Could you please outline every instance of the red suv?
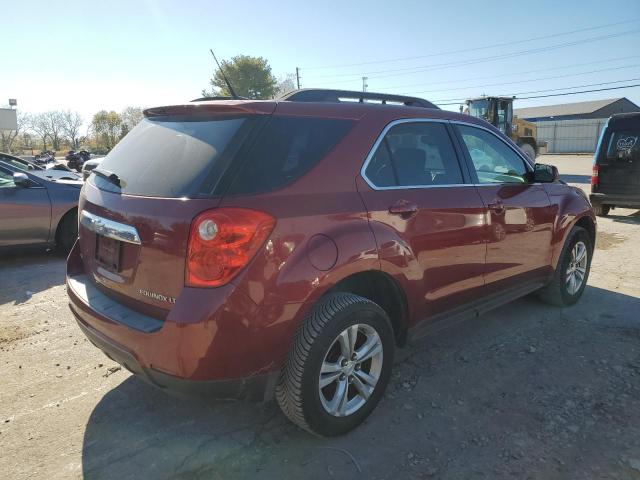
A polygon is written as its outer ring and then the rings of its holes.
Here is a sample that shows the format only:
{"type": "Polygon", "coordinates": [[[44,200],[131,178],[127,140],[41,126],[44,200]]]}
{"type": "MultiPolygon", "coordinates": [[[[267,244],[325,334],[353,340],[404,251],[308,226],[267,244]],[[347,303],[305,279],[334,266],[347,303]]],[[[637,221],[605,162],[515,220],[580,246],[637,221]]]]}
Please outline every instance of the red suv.
{"type": "Polygon", "coordinates": [[[217,397],[267,399],[274,395],[286,415],[299,426],[321,435],[340,435],[362,422],[374,410],[389,380],[395,349],[424,334],[431,325],[474,316],[534,291],[553,304],[563,306],[576,303],[585,288],[595,241],[596,220],[585,193],[560,181],[555,167],[533,164],[507,137],[481,119],[441,110],[421,99],[351,92],[301,90],[280,101],[212,100],[146,110],[145,119],[115,147],[84,184],[79,205],[79,239],[68,258],[67,283],[71,309],[85,335],[111,358],[150,383],[164,389],[207,393],[217,397]]]}

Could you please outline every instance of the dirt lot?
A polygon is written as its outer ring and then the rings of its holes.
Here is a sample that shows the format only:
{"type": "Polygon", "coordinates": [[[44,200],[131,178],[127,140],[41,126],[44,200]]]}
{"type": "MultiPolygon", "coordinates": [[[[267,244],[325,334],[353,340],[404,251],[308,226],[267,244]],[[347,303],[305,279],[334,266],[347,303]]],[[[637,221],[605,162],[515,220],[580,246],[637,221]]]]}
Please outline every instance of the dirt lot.
{"type": "MultiPolygon", "coordinates": [[[[370,419],[356,431],[339,439],[317,439],[289,424],[274,403],[259,405],[236,403],[205,404],[171,398],[131,377],[85,340],[68,310],[63,282],[65,261],[51,254],[28,254],[0,260],[0,473],[3,478],[173,479],[286,478],[418,478],[619,479],[640,478],[640,232],[640,214],[629,210],[619,210],[599,223],[599,236],[589,284],[581,301],[574,307],[558,310],[527,297],[473,321],[434,335],[401,353],[387,394],[370,419]]],[[[591,158],[584,156],[545,156],[538,161],[557,164],[568,181],[588,189],[591,158]]]]}

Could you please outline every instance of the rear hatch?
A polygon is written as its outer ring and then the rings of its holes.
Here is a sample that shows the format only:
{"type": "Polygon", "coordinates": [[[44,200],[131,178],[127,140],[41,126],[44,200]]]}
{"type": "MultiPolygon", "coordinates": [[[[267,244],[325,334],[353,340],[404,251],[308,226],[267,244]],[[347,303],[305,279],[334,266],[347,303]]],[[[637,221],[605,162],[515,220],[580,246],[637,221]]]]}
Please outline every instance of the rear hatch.
{"type": "Polygon", "coordinates": [[[145,112],[146,118],[127,135],[92,173],[88,179],[80,199],[80,246],[85,271],[102,292],[135,310],[160,318],[165,317],[184,286],[185,260],[191,220],[202,211],[217,207],[221,201],[220,186],[236,154],[264,117],[274,111],[275,102],[217,102],[156,109],[145,112]]]}
{"type": "Polygon", "coordinates": [[[636,126],[628,125],[617,125],[608,127],[611,131],[606,134],[608,138],[603,143],[598,162],[598,192],[619,195],[633,195],[640,196],[640,126],[636,121],[636,126]]]}

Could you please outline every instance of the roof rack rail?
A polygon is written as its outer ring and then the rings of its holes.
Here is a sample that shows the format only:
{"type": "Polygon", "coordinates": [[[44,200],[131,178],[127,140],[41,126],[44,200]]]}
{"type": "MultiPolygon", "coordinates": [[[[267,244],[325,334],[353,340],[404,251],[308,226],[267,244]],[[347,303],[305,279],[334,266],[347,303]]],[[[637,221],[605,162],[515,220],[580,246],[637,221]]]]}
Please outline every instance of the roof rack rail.
{"type": "Polygon", "coordinates": [[[399,95],[379,93],[343,90],[323,89],[316,89],[311,88],[305,89],[294,90],[284,94],[277,99],[283,101],[306,102],[333,102],[338,103],[347,101],[355,101],[363,103],[367,100],[371,100],[378,101],[383,104],[392,103],[399,103],[408,106],[413,106],[426,108],[439,109],[436,105],[424,99],[414,97],[399,95]]]}

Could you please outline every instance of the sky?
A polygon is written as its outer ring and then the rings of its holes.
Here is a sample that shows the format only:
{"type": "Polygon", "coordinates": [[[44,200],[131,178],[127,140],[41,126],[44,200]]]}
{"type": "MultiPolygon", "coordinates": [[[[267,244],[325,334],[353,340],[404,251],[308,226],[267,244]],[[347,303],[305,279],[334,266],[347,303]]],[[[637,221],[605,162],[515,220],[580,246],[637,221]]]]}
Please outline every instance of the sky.
{"type": "MultiPolygon", "coordinates": [[[[214,72],[209,47],[225,60],[240,54],[266,57],[276,78],[291,74],[300,67],[301,86],[362,90],[362,77],[366,75],[369,91],[410,94],[441,103],[480,95],[517,94],[515,108],[625,96],[640,105],[640,87],[567,96],[530,99],[524,97],[640,83],[640,0],[590,0],[525,2],[433,0],[280,2],[173,0],[67,0],[63,2],[32,0],[0,0],[0,106],[15,97],[20,111],[76,110],[88,121],[97,110],[121,110],[128,106],[148,107],[186,102],[199,96],[214,72]]],[[[442,107],[457,110],[457,104],[442,107]]]]}

